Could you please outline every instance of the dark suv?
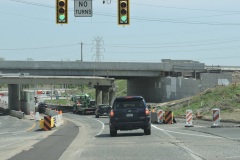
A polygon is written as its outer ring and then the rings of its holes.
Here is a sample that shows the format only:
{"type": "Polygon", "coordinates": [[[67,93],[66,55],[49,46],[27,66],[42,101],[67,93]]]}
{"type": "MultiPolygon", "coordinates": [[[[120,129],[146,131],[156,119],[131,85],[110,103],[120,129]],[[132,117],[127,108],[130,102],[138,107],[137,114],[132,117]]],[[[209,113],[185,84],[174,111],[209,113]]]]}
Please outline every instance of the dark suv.
{"type": "Polygon", "coordinates": [[[151,133],[151,122],[150,113],[146,105],[144,98],[140,96],[127,96],[125,97],[119,97],[115,99],[110,114],[110,119],[109,123],[110,131],[110,136],[116,136],[117,134],[117,130],[128,130],[139,129],[139,128],[143,129],[146,135],[150,135],[151,133]]]}

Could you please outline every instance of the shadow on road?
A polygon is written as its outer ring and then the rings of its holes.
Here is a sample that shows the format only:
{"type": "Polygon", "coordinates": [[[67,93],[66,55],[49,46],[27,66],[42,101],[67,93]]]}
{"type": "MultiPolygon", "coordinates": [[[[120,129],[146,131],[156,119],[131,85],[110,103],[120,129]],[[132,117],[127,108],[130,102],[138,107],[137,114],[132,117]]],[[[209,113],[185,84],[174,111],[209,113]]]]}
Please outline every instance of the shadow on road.
{"type": "Polygon", "coordinates": [[[7,116],[7,114],[1,113],[0,112],[0,116],[7,116]]]}
{"type": "MultiPolygon", "coordinates": [[[[146,134],[142,133],[123,133],[119,132],[115,137],[131,137],[135,136],[133,137],[138,136],[143,136],[146,134]]],[[[110,134],[101,134],[94,137],[99,138],[113,138],[109,136],[111,135],[110,134]]]]}
{"type": "Polygon", "coordinates": [[[35,132],[42,131],[44,130],[42,129],[36,129],[35,132]]]}

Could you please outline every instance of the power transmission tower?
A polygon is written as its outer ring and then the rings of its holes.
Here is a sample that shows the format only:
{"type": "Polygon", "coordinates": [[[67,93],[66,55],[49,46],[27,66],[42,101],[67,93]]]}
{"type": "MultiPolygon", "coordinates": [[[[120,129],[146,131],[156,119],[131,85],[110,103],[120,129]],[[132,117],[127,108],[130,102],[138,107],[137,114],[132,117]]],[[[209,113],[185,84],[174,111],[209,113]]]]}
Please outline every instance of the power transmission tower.
{"type": "Polygon", "coordinates": [[[97,37],[93,40],[93,43],[92,44],[96,46],[93,46],[92,50],[95,50],[96,52],[95,56],[94,54],[95,60],[96,62],[100,62],[101,61],[101,57],[104,58],[104,57],[101,52],[104,52],[105,51],[104,47],[101,47],[104,45],[104,41],[101,39],[103,38],[97,37]]]}

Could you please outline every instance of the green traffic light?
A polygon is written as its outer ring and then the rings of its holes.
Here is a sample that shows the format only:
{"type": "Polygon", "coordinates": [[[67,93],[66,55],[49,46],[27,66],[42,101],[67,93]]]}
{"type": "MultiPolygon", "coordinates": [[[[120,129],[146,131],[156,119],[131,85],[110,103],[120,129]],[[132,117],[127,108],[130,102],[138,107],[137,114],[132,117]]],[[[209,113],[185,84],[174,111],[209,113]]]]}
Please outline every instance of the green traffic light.
{"type": "Polygon", "coordinates": [[[62,20],[66,19],[65,18],[65,15],[63,14],[64,15],[59,15],[59,19],[62,20]]]}
{"type": "Polygon", "coordinates": [[[127,16],[125,15],[123,16],[121,16],[121,21],[125,22],[127,20],[127,16]]]}

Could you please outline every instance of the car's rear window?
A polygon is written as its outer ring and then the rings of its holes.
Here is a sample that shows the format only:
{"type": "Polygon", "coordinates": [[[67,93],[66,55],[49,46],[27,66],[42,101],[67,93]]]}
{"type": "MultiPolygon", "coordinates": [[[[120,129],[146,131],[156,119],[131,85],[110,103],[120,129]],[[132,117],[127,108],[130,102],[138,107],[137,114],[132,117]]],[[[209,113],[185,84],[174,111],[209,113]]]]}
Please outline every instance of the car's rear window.
{"type": "Polygon", "coordinates": [[[104,105],[100,106],[99,105],[99,109],[105,109],[109,107],[110,106],[104,105]]]}
{"type": "Polygon", "coordinates": [[[116,109],[122,109],[137,108],[143,108],[144,106],[143,100],[141,99],[121,99],[116,101],[115,101],[113,106],[115,110],[116,109]]]}

